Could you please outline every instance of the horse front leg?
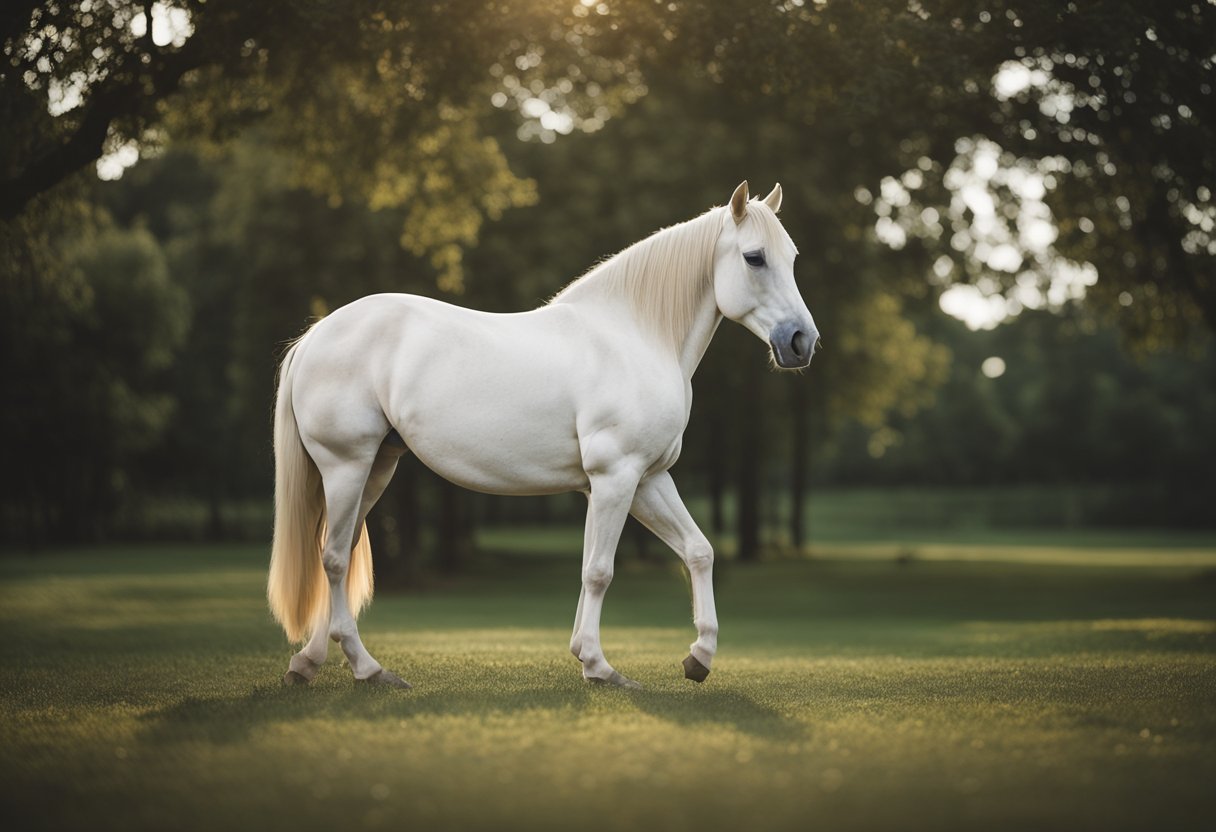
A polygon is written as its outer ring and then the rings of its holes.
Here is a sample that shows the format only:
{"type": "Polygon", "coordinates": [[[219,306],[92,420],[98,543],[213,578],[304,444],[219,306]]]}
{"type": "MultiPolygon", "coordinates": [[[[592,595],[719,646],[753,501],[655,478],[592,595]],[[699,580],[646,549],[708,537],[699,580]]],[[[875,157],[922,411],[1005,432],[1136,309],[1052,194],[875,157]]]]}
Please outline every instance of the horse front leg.
{"type": "Polygon", "coordinates": [[[589,538],[583,543],[585,553],[582,573],[583,587],[576,627],[571,644],[583,666],[583,677],[590,682],[633,688],[642,686],[618,672],[605,659],[600,640],[600,620],[604,597],[613,577],[616,550],[637,482],[637,476],[623,471],[592,476],[586,529],[589,538]]]}
{"type": "Polygon", "coordinates": [[[698,637],[690,647],[690,654],[683,662],[686,678],[702,683],[708,676],[717,647],[718,627],[712,580],[713,552],[712,546],[693,520],[682,500],[669,473],[663,472],[645,479],[638,485],[630,512],[677,553],[689,570],[692,588],[694,620],[698,637]]]}

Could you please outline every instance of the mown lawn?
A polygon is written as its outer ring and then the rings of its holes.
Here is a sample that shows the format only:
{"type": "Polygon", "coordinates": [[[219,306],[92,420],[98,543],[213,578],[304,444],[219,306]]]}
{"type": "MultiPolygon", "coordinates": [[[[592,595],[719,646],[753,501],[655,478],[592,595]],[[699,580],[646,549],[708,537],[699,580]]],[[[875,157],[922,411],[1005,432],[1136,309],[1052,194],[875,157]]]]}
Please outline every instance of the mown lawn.
{"type": "Polygon", "coordinates": [[[605,611],[605,646],[616,667],[646,685],[637,693],[587,687],[565,647],[578,589],[577,562],[553,557],[508,558],[423,594],[381,595],[363,622],[364,640],[380,660],[416,685],[408,692],[355,689],[337,654],[309,690],[278,686],[290,651],[262,603],[264,549],[155,546],[60,553],[0,560],[0,805],[7,829],[673,829],[1208,829],[1216,812],[1216,553],[1201,547],[1108,549],[1071,544],[1056,564],[1040,540],[1021,555],[981,544],[918,552],[901,564],[883,550],[824,549],[816,559],[751,567],[722,563],[717,581],[723,645],[710,678],[702,687],[683,680],[678,663],[692,638],[686,588],[675,568],[628,561],[620,565],[605,611]]]}

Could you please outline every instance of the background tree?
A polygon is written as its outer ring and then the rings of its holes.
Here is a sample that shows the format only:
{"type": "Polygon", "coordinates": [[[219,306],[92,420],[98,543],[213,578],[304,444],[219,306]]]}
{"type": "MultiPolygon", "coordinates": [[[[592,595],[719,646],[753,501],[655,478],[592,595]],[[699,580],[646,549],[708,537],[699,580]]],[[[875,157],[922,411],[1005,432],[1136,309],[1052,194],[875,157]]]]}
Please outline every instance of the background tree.
{"type": "Polygon", "coordinates": [[[3,324],[0,328],[0,371],[10,384],[0,418],[6,438],[5,467],[15,475],[5,478],[2,497],[6,518],[25,540],[36,547],[45,540],[96,536],[107,528],[107,519],[139,486],[140,457],[154,449],[174,418],[177,403],[165,390],[164,379],[184,339],[189,312],[186,294],[170,281],[165,255],[149,231],[117,229],[87,211],[46,211],[23,218],[54,239],[63,252],[56,260],[41,260],[37,248],[10,247],[7,254],[27,258],[24,262],[5,262],[3,324]]]}
{"type": "MultiPolygon", "coordinates": [[[[1043,384],[1015,367],[1055,368],[1046,359],[1016,360],[998,387],[958,365],[977,342],[940,322],[939,295],[966,281],[1010,311],[1026,307],[1062,310],[1078,295],[1149,350],[1187,341],[1199,356],[1210,287],[1212,210],[1211,6],[1167,2],[1146,11],[1118,3],[867,2],[514,4],[499,2],[138,3],[85,1],[9,4],[0,16],[5,62],[0,67],[0,250],[13,365],[48,408],[70,395],[36,359],[15,355],[43,315],[60,332],[92,284],[81,277],[102,233],[124,236],[133,273],[167,273],[152,309],[173,310],[182,291],[190,298],[189,348],[172,364],[110,363],[122,384],[162,406],[141,447],[119,442],[111,455],[76,454],[91,483],[112,483],[102,505],[127,504],[140,488],[205,501],[212,534],[237,533],[235,506],[268,490],[270,382],[278,347],[308,320],[369,291],[419,291],[498,311],[534,307],[603,255],[718,202],[745,176],[757,191],[779,179],[787,191],[783,220],[802,249],[797,270],[826,344],[807,381],[759,374],[764,347],[726,327],[703,364],[682,466],[709,487],[711,525],[734,530],[744,556],[806,536],[802,492],[813,482],[924,476],[1060,478],[1116,469],[1138,453],[1112,426],[1168,432],[1150,411],[1165,398],[1128,396],[1135,372],[1102,375],[1108,388],[1043,384]],[[1068,455],[1066,407],[1088,414],[1104,438],[1083,455],[1068,455]],[[98,185],[86,168],[105,151],[107,163],[144,156],[118,183],[98,185]],[[1006,402],[997,391],[1013,389],[1045,413],[1006,402]],[[776,531],[768,512],[788,505],[788,533],[776,531]]],[[[441,514],[450,533],[487,510],[484,499],[448,497],[423,473],[391,491],[380,536],[400,541],[439,540],[438,555],[467,550],[466,542],[413,521],[441,514]]],[[[62,426],[14,409],[31,447],[55,442],[62,426]]],[[[104,351],[60,352],[80,378],[95,378],[104,351]]],[[[1054,316],[1015,330],[1065,352],[1054,316]]],[[[1199,398],[1168,412],[1187,437],[1206,407],[1199,398]]],[[[1152,370],[1207,386],[1210,379],[1164,363],[1152,370]]],[[[1169,479],[1185,464],[1171,452],[1152,476],[1169,479]]],[[[536,501],[536,516],[566,512],[573,503],[536,501]]],[[[96,425],[127,423],[118,399],[96,425]]],[[[181,311],[163,314],[181,341],[181,311]]],[[[147,333],[162,355],[174,339],[147,333]]]]}
{"type": "MultiPolygon", "coordinates": [[[[701,5],[674,23],[673,48],[661,56],[690,64],[736,95],[768,99],[787,118],[851,149],[850,157],[886,174],[857,181],[877,194],[882,179],[917,170],[918,194],[906,211],[892,211],[904,231],[938,241],[937,250],[957,260],[952,278],[982,282],[987,290],[1012,294],[1020,279],[1048,293],[1054,256],[1092,264],[1102,278],[1088,298],[1148,347],[1184,337],[1198,325],[1216,329],[1215,243],[1216,121],[1211,43],[1216,42],[1216,6],[1180,0],[1146,5],[1117,0],[1082,3],[970,0],[880,0],[873,2],[701,5]],[[998,147],[1002,166],[1024,165],[1044,176],[1045,199],[1058,234],[1049,244],[1027,240],[1032,219],[1017,211],[1021,190],[1003,185],[1002,214],[979,217],[947,176],[958,158],[957,140],[979,137],[998,147]],[[992,250],[1006,240],[1019,250],[1021,268],[992,250]],[[934,208],[943,222],[923,222],[924,208],[934,208]]],[[[806,146],[816,153],[830,145],[817,142],[806,146]]]]}

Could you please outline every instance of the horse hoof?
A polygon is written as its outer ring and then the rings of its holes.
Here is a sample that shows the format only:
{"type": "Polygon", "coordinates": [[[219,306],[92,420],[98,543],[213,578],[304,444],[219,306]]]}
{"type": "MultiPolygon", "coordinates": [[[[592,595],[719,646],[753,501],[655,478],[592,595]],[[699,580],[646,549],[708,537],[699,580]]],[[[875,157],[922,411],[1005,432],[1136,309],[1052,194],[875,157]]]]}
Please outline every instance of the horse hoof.
{"type": "Polygon", "coordinates": [[[591,677],[585,677],[585,680],[591,685],[618,687],[628,689],[640,689],[643,687],[639,683],[622,675],[614,669],[607,678],[591,677]]]}
{"type": "Polygon", "coordinates": [[[382,686],[399,689],[411,689],[412,685],[402,679],[392,672],[382,668],[375,674],[365,679],[355,679],[356,683],[371,686],[382,686]]]}
{"type": "Polygon", "coordinates": [[[282,680],[283,686],[305,686],[309,684],[311,680],[299,673],[293,670],[289,670],[284,676],[282,680]]]}
{"type": "Polygon", "coordinates": [[[682,662],[686,679],[699,683],[704,682],[711,670],[702,664],[694,657],[690,654],[682,662]]]}

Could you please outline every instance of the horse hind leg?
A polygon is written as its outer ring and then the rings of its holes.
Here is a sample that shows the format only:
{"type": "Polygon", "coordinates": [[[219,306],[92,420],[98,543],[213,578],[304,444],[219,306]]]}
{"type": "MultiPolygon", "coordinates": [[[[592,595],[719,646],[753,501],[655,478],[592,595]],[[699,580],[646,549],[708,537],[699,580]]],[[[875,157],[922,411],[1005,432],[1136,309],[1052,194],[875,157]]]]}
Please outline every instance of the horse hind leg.
{"type": "Polygon", "coordinates": [[[317,622],[307,643],[299,652],[293,655],[289,663],[289,669],[282,680],[285,685],[306,685],[312,681],[326,660],[328,652],[328,619],[317,622]]]}
{"type": "Polygon", "coordinates": [[[383,494],[395,473],[400,459],[409,450],[394,429],[380,446],[363,490],[359,512],[359,519],[356,529],[361,529],[371,511],[383,494]]]}
{"type": "MultiPolygon", "coordinates": [[[[356,531],[364,529],[368,514],[383,494],[395,473],[399,460],[407,449],[394,430],[382,445],[374,462],[363,492],[356,531]]],[[[379,673],[367,679],[356,679],[361,682],[385,685],[406,690],[412,687],[409,683],[390,671],[382,668],[379,673]]],[[[370,569],[372,564],[368,563],[365,568],[370,569]]]]}
{"type": "MultiPolygon", "coordinates": [[[[368,514],[382,495],[395,472],[399,459],[407,451],[405,446],[394,433],[382,445],[368,476],[360,504],[359,520],[355,528],[361,530],[368,514]]],[[[326,660],[328,652],[330,615],[326,608],[324,620],[317,622],[307,644],[292,657],[283,682],[288,685],[304,685],[312,681],[326,660]]]]}
{"type": "Polygon", "coordinates": [[[365,515],[365,493],[370,484],[375,490],[373,504],[383,490],[395,467],[398,454],[389,461],[378,455],[371,461],[360,461],[329,459],[324,463],[317,461],[322,473],[326,498],[328,533],[322,556],[322,562],[330,584],[330,610],[328,636],[339,644],[349,663],[356,681],[405,688],[410,686],[390,671],[384,669],[362,644],[355,619],[347,601],[347,586],[353,549],[365,515]]]}

